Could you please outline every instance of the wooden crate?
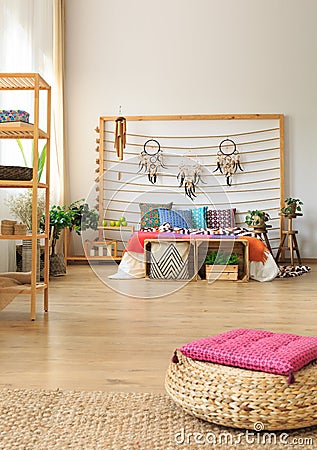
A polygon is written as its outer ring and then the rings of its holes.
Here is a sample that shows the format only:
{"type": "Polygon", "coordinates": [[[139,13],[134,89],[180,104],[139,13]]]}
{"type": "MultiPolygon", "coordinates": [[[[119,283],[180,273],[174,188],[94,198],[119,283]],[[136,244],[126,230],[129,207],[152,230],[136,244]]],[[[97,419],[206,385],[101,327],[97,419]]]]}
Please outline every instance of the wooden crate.
{"type": "Polygon", "coordinates": [[[196,239],[196,251],[197,267],[198,273],[201,279],[206,279],[206,267],[204,263],[206,255],[214,251],[218,252],[218,251],[230,254],[231,253],[236,253],[240,259],[238,266],[238,274],[237,281],[248,281],[249,277],[249,256],[248,245],[249,243],[247,239],[235,239],[231,238],[217,239],[200,238],[202,239],[196,239]]]}
{"type": "Polygon", "coordinates": [[[205,265],[206,278],[208,281],[219,280],[229,280],[234,281],[238,280],[238,265],[220,265],[216,264],[218,265],[205,265]]]}

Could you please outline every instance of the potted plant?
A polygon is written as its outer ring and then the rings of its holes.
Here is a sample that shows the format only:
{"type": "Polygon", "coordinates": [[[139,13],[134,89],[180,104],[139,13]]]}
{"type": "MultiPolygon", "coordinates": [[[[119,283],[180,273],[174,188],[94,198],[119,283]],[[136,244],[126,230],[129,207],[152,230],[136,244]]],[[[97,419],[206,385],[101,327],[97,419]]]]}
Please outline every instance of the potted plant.
{"type": "MultiPolygon", "coordinates": [[[[49,272],[51,276],[60,276],[66,274],[66,267],[63,254],[56,254],[56,246],[58,239],[59,239],[64,228],[71,227],[71,217],[66,207],[67,206],[59,206],[53,205],[49,211],[50,217],[50,244],[51,248],[50,257],[50,265],[49,272]]],[[[44,231],[44,216],[42,215],[41,226],[44,231]]]]}
{"type": "Polygon", "coordinates": [[[206,279],[210,281],[215,279],[232,280],[238,280],[238,266],[240,261],[240,257],[235,253],[228,254],[226,253],[213,251],[207,255],[204,262],[206,271],[206,279]]]}
{"type": "Polygon", "coordinates": [[[264,228],[266,227],[266,223],[269,219],[270,221],[270,216],[267,212],[260,210],[249,210],[247,215],[245,219],[245,223],[249,226],[260,228],[262,227],[264,228]]]}
{"type": "MultiPolygon", "coordinates": [[[[64,255],[56,253],[56,244],[61,235],[62,229],[69,228],[71,232],[74,229],[79,236],[82,231],[91,228],[95,230],[97,229],[99,217],[98,213],[94,210],[90,209],[88,204],[82,199],[71,203],[68,208],[66,205],[60,206],[53,205],[50,210],[50,226],[51,244],[50,267],[50,276],[58,276],[66,274],[66,268],[64,259],[64,255]]],[[[44,227],[44,218],[42,218],[42,227],[44,227]]]]}
{"type": "Polygon", "coordinates": [[[285,207],[282,208],[281,211],[284,215],[291,215],[296,214],[297,211],[301,212],[301,205],[303,205],[303,203],[300,199],[296,198],[288,197],[284,200],[285,204],[285,207]]]}

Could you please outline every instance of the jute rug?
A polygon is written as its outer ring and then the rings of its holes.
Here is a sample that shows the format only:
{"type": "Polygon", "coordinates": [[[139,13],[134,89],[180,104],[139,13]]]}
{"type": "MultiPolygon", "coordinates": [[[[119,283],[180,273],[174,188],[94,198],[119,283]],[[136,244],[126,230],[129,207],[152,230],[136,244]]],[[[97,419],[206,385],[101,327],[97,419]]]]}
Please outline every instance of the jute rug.
{"type": "Polygon", "coordinates": [[[235,449],[242,448],[259,449],[285,449],[292,448],[317,449],[317,427],[284,432],[269,433],[239,430],[222,427],[196,419],[186,414],[164,394],[112,393],[99,392],[45,391],[2,389],[0,393],[0,449],[47,450],[56,449],[97,450],[101,449],[112,450],[170,450],[181,449],[185,450],[214,448],[235,449]]]}

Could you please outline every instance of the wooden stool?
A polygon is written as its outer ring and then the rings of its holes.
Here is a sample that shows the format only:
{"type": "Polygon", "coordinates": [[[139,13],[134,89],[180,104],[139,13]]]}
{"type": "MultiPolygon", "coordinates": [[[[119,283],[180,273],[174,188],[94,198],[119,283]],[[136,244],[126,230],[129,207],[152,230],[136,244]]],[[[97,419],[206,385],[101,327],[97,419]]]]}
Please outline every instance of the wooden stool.
{"type": "Polygon", "coordinates": [[[291,265],[294,266],[294,251],[296,252],[299,265],[303,264],[302,263],[301,259],[298,245],[296,235],[298,231],[292,229],[292,219],[304,215],[300,213],[291,214],[287,215],[281,214],[288,219],[288,229],[282,232],[282,237],[281,241],[276,257],[276,262],[278,262],[280,255],[283,250],[290,250],[290,255],[291,265]],[[283,246],[287,237],[288,239],[288,246],[283,246]]]}
{"type": "Polygon", "coordinates": [[[273,226],[271,225],[268,225],[264,226],[255,226],[249,227],[253,229],[253,233],[255,234],[255,237],[259,236],[265,243],[267,247],[271,254],[272,254],[272,250],[270,244],[267,233],[269,233],[268,232],[267,228],[271,228],[273,226]]]}

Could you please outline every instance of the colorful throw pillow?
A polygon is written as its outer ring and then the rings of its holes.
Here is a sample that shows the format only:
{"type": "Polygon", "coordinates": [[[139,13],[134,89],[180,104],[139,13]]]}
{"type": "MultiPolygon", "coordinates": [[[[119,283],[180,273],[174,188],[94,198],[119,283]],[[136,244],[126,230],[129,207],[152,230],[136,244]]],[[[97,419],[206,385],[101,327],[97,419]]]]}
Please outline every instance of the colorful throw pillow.
{"type": "Polygon", "coordinates": [[[236,209],[234,208],[232,209],[226,209],[222,210],[212,209],[208,209],[206,213],[207,227],[212,229],[223,228],[231,228],[235,227],[235,213],[236,209]]]}
{"type": "Polygon", "coordinates": [[[207,227],[206,218],[206,213],[208,208],[207,206],[203,206],[201,207],[200,207],[192,209],[192,216],[193,228],[205,228],[207,227]]]}
{"type": "Polygon", "coordinates": [[[293,372],[297,371],[310,362],[317,358],[317,337],[301,336],[291,334],[275,333],[268,331],[248,329],[236,329],[214,336],[204,338],[190,342],[179,349],[181,353],[190,358],[225,365],[289,376],[289,383],[294,381],[293,372]]]}
{"type": "Polygon", "coordinates": [[[171,202],[166,204],[162,203],[139,203],[139,204],[141,215],[140,227],[143,228],[147,228],[158,227],[160,224],[159,212],[158,209],[160,208],[164,208],[169,210],[173,207],[173,202],[171,202]]]}
{"type": "Polygon", "coordinates": [[[174,210],[164,209],[160,208],[159,211],[160,223],[162,224],[166,222],[168,222],[172,227],[183,228],[191,228],[193,227],[191,210],[174,210]]]}

